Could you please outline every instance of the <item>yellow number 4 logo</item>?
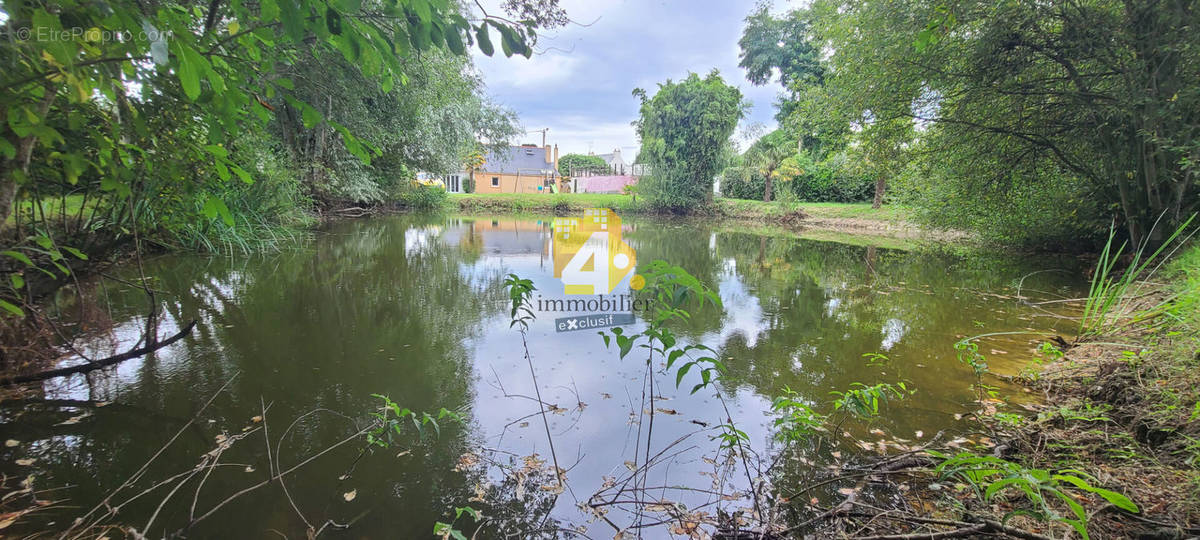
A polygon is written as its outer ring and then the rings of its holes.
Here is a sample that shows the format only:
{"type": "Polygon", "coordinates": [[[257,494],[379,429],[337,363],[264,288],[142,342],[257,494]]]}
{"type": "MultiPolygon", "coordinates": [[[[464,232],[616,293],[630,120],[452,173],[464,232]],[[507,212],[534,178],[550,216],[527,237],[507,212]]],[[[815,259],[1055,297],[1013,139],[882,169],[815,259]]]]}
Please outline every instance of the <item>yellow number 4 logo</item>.
{"type": "Polygon", "coordinates": [[[582,295],[608,294],[628,275],[634,270],[636,264],[635,251],[622,241],[620,219],[611,209],[586,209],[582,218],[555,218],[553,230],[553,246],[554,276],[562,280],[565,294],[582,295]]]}

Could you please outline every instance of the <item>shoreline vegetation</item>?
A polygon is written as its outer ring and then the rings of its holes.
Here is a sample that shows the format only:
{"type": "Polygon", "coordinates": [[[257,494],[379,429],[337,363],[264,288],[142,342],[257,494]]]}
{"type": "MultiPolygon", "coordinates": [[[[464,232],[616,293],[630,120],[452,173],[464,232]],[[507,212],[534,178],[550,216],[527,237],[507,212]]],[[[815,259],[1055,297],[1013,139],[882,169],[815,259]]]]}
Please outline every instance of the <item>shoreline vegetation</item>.
{"type": "MultiPolygon", "coordinates": [[[[1200,534],[1200,394],[1197,372],[1200,357],[1200,245],[1193,244],[1182,249],[1159,275],[1144,276],[1124,295],[1116,312],[1102,315],[1107,319],[1104,331],[1078,338],[1075,342],[1042,345],[1033,364],[1015,378],[1045,398],[1029,415],[984,404],[980,418],[997,442],[990,454],[1019,464],[1024,471],[1081,471],[1092,485],[1121,493],[1138,506],[1135,513],[1121,507],[1121,502],[1092,493],[1075,499],[1087,510],[1086,529],[1092,538],[1185,538],[1200,534]]],[[[1014,489],[1005,494],[975,499],[976,511],[991,512],[995,519],[1009,518],[1013,503],[1026,495],[1014,489]]],[[[950,488],[945,501],[963,500],[963,495],[979,484],[961,490],[961,485],[950,488]]],[[[1056,531],[1038,531],[1050,537],[1061,538],[1067,529],[1056,531]]],[[[1064,505],[1062,518],[1073,517],[1064,505]]],[[[979,469],[993,466],[985,462],[979,469]]]]}
{"type": "Polygon", "coordinates": [[[761,225],[776,225],[791,229],[797,228],[903,239],[962,240],[970,238],[969,234],[958,231],[945,231],[922,227],[911,220],[909,210],[903,206],[887,205],[874,210],[869,203],[795,202],[765,202],[741,199],[717,198],[709,205],[681,214],[656,209],[641,198],[624,194],[564,194],[544,195],[522,194],[449,194],[444,207],[454,212],[491,215],[520,214],[566,215],[590,208],[609,208],[621,215],[691,216],[712,217],[761,225]]]}
{"type": "MultiPolygon", "coordinates": [[[[615,532],[641,531],[643,515],[662,510],[677,536],[725,539],[819,537],[890,539],[998,537],[1026,539],[1200,537],[1200,242],[1194,239],[1200,191],[1200,16],[1194,2],[916,2],[815,0],[780,11],[763,2],[741,19],[737,78],[779,91],[771,133],[752,119],[740,85],[717,70],[659,81],[628,72],[626,97],[637,101],[635,163],[650,171],[624,194],[450,194],[426,187],[431,176],[482,172],[490,154],[530,136],[514,112],[489,98],[475,55],[533,58],[552,49],[537,36],[578,29],[558,0],[512,0],[485,11],[484,3],[275,1],[187,3],[6,1],[0,12],[0,232],[0,381],[0,399],[23,408],[2,424],[20,435],[4,442],[14,460],[0,484],[0,531],[63,501],[31,452],[55,452],[43,419],[15,422],[49,387],[13,384],[112,366],[182,340],[213,339],[203,321],[165,330],[173,304],[197,293],[165,298],[142,260],[151,253],[192,251],[244,256],[285,247],[324,220],[423,210],[481,216],[566,215],[604,206],[626,216],[680,216],[712,227],[865,245],[871,274],[862,296],[878,294],[874,247],[958,246],[1080,254],[1093,285],[1086,298],[1003,298],[1047,317],[1078,323],[1077,335],[995,331],[955,310],[949,327],[985,332],[933,353],[966,377],[953,404],[968,410],[950,430],[899,442],[870,423],[884,414],[917,414],[888,406],[917,392],[902,380],[857,382],[812,393],[766,391],[774,441],[761,456],[725,407],[726,424],[702,425],[718,457],[747,484],[716,495],[716,516],[654,500],[658,440],[653,437],[657,367],[701,381],[693,390],[723,392],[724,353],[677,337],[666,321],[687,324],[687,296],[716,304],[719,296],[673,261],[655,260],[646,269],[659,309],[640,334],[600,333],[626,356],[639,338],[646,351],[642,395],[633,462],[605,504],[637,517],[637,524],[615,532]],[[1029,364],[1018,374],[989,371],[990,336],[1029,334],[1029,364]],[[80,352],[78,336],[136,332],[128,351],[96,360],[80,352]],[[127,331],[113,321],[106,283],[134,292],[142,318],[127,331]],[[1043,400],[1030,405],[992,385],[1018,381],[1043,400]],[[721,501],[751,502],[754,509],[722,514],[721,501]],[[104,273],[118,263],[132,270],[122,278],[104,273]],[[789,477],[775,463],[804,470],[789,477]]],[[[198,524],[257,488],[280,488],[299,518],[280,527],[304,527],[308,538],[356,524],[305,518],[283,478],[335,448],[367,442],[365,452],[409,443],[462,418],[447,409],[419,413],[378,394],[383,406],[343,413],[371,418],[348,436],[285,469],[278,464],[290,426],[273,443],[267,428],[268,398],[240,434],[220,435],[199,466],[124,499],[153,463],[238,376],[236,371],[158,453],[83,516],[38,524],[70,535],[196,536],[198,524]],[[266,441],[266,478],[196,514],[200,493],[222,452],[252,433],[266,441]],[[139,532],[121,506],[172,484],[139,532]],[[200,471],[187,521],[158,512],[200,471]]],[[[511,274],[507,286],[553,468],[530,455],[518,481],[545,475],[557,481],[540,495],[556,498],[567,487],[546,415],[563,412],[542,399],[527,333],[533,282],[511,274]]],[[[540,130],[548,158],[538,166],[545,187],[598,156],[557,156],[563,123],[540,130]]],[[[360,260],[334,252],[329,305],[357,307],[337,276],[360,260]]],[[[421,291],[386,266],[370,267],[371,290],[421,291]]],[[[887,324],[931,318],[923,303],[878,312],[887,324]]],[[[779,327],[798,339],[761,352],[781,359],[816,342],[791,327],[779,327]]],[[[387,331],[471,326],[449,316],[421,327],[405,317],[387,331]]],[[[638,19],[638,34],[691,23],[692,18],[638,19]]],[[[458,276],[456,266],[439,259],[413,276],[458,276]]],[[[87,462],[90,425],[79,436],[61,437],[87,462]]],[[[341,323],[330,327],[357,341],[376,327],[341,323]]],[[[165,402],[199,407],[191,385],[165,402]]],[[[593,109],[614,99],[560,92],[593,109]]],[[[451,280],[442,289],[480,301],[479,293],[451,280]]],[[[467,535],[438,520],[432,530],[443,539],[467,535]]],[[[71,409],[105,406],[89,400],[47,400],[71,409]]],[[[863,351],[866,362],[885,367],[887,351],[863,351]]],[[[421,361],[452,359],[438,343],[421,361]]],[[[269,292],[303,299],[302,285],[269,292]]],[[[611,67],[580,64],[580,73],[609,73],[611,67]]],[[[380,246],[407,248],[393,236],[380,235],[380,246]]],[[[485,527],[474,507],[452,506],[485,527]]],[[[144,443],[131,436],[118,443],[122,452],[144,443]]],[[[76,425],[87,412],[54,425],[76,425]]],[[[1005,282],[995,267],[978,270],[1005,282]]]]}

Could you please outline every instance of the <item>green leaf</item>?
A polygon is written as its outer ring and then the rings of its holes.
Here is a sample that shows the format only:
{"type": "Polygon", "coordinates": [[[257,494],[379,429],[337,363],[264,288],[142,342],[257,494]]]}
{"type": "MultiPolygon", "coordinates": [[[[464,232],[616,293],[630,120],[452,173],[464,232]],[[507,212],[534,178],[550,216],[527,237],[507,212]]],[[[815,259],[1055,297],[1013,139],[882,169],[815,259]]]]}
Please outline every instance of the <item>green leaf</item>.
{"type": "Polygon", "coordinates": [[[23,263],[27,266],[31,267],[35,266],[31,259],[27,256],[19,252],[9,250],[0,251],[0,255],[4,255],[17,260],[23,263]]]}
{"type": "Polygon", "coordinates": [[[207,145],[203,148],[212,155],[223,159],[228,158],[228,151],[224,148],[220,146],[216,145],[207,145]]]}
{"type": "Polygon", "coordinates": [[[0,299],[0,308],[8,312],[9,313],[19,317],[24,317],[25,315],[24,311],[17,306],[7,301],[0,299]]]}
{"type": "Polygon", "coordinates": [[[694,362],[689,362],[682,365],[676,374],[676,383],[677,389],[679,386],[683,378],[690,369],[694,364],[694,362]]]}
{"type": "Polygon", "coordinates": [[[224,202],[215,196],[210,195],[203,207],[202,211],[205,216],[210,219],[220,216],[227,226],[234,226],[234,220],[230,211],[224,202]]]}
{"type": "Polygon", "coordinates": [[[428,0],[410,0],[410,5],[422,23],[427,24],[432,20],[432,12],[428,0]]]}
{"type": "Polygon", "coordinates": [[[274,22],[280,15],[280,5],[275,4],[275,0],[259,0],[258,5],[258,9],[259,17],[274,22]]]}
{"type": "Polygon", "coordinates": [[[459,55],[465,54],[465,48],[457,27],[453,25],[448,25],[443,28],[446,45],[454,54],[459,55]]]}
{"type": "Polygon", "coordinates": [[[666,369],[670,369],[674,363],[678,358],[684,354],[684,350],[676,349],[670,352],[668,356],[668,360],[666,364],[666,369]]]}
{"type": "Polygon", "coordinates": [[[306,104],[302,109],[302,120],[305,127],[310,129],[321,123],[323,117],[320,112],[311,106],[306,104]]]}
{"type": "Polygon", "coordinates": [[[201,90],[200,87],[200,74],[201,66],[195,60],[200,56],[194,49],[177,41],[176,43],[180,43],[177,47],[178,76],[183,90],[189,100],[194,101],[199,98],[201,90]]]}
{"type": "Polygon", "coordinates": [[[239,166],[230,164],[230,168],[243,182],[247,184],[251,184],[254,182],[252,177],[246,170],[239,166]]]}
{"type": "Polygon", "coordinates": [[[6,159],[13,159],[16,154],[16,148],[8,140],[4,138],[0,138],[0,154],[6,159]]]}
{"type": "Polygon", "coordinates": [[[486,24],[482,24],[476,31],[476,38],[481,52],[490,57],[494,54],[494,48],[490,38],[486,24]]]}
{"type": "Polygon", "coordinates": [[[334,35],[342,35],[342,19],[340,14],[331,7],[327,7],[325,14],[325,18],[326,26],[329,32],[334,35]]]}
{"type": "Polygon", "coordinates": [[[1094,488],[1093,491],[1115,506],[1129,512],[1135,513],[1139,512],[1139,508],[1133,501],[1123,494],[1102,488],[1094,488]]]}
{"type": "Polygon", "coordinates": [[[10,274],[10,281],[14,289],[18,290],[24,287],[25,282],[23,276],[18,273],[10,274]]]}
{"type": "Polygon", "coordinates": [[[71,254],[77,258],[81,260],[88,260],[88,256],[76,248],[65,246],[64,245],[61,249],[71,254]]]}

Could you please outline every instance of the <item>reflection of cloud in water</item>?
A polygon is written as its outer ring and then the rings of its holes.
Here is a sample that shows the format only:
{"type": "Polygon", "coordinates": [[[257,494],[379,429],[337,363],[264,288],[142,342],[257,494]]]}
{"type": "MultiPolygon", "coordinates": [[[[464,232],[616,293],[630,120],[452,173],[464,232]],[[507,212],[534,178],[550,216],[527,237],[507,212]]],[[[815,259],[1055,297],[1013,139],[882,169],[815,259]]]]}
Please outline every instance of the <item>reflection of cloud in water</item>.
{"type": "Polygon", "coordinates": [[[430,246],[438,231],[432,227],[424,228],[412,228],[404,231],[405,253],[410,256],[415,255],[430,246]]]}
{"type": "Polygon", "coordinates": [[[889,350],[899,342],[908,331],[907,325],[903,321],[893,318],[884,322],[882,329],[883,339],[880,348],[883,350],[889,350]]]}
{"type": "Polygon", "coordinates": [[[841,306],[842,302],[840,298],[830,298],[826,303],[825,310],[826,316],[831,317],[836,313],[837,309],[841,306]]]}
{"type": "Polygon", "coordinates": [[[736,262],[731,258],[724,261],[717,292],[725,309],[726,316],[719,331],[720,339],[713,339],[713,336],[705,336],[705,341],[716,343],[728,342],[728,337],[740,333],[745,337],[747,346],[752,347],[756,344],[760,333],[767,327],[759,299],[749,291],[736,272],[736,262]]]}

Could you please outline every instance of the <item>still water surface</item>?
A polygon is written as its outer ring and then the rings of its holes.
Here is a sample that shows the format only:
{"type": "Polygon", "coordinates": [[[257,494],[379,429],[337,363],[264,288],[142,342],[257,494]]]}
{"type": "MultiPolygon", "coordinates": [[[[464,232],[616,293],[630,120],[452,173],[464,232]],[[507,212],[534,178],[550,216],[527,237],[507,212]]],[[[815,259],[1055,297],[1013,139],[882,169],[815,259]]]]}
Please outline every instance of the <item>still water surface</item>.
{"type": "MultiPolygon", "coordinates": [[[[154,518],[151,535],[173,532],[186,524],[195,497],[198,515],[239,489],[265,479],[271,466],[260,430],[264,423],[284,469],[349,436],[378,406],[380,393],[413,411],[461,410],[466,425],[442,422],[440,435],[419,440],[412,431],[390,449],[367,452],[361,438],[327,453],[287,479],[292,502],[275,485],[241,497],[188,533],[192,537],[304,537],[305,523],[353,523],[346,530],[326,529],[322,536],[358,538],[429,538],[437,521],[451,521],[454,507],[473,506],[491,518],[478,537],[565,536],[564,529],[586,530],[592,538],[612,538],[614,529],[577,507],[612,478],[627,476],[637,443],[645,362],[636,352],[623,360],[592,331],[556,332],[548,313],[530,325],[529,342],[544,400],[556,406],[548,417],[561,467],[568,469],[568,490],[557,496],[549,478],[512,473],[550,458],[518,332],[511,330],[503,277],[510,272],[533,280],[542,296],[562,297],[562,283],[553,277],[549,220],[402,216],[338,223],[283,253],[253,256],[173,255],[150,259],[145,266],[164,305],[163,336],[192,319],[199,322],[191,337],[147,358],[131,360],[110,371],[45,383],[46,405],[5,406],[0,438],[22,442],[4,450],[3,470],[12,477],[36,473],[39,487],[72,486],[55,494],[77,508],[46,512],[39,526],[61,527],[131,476],[215,394],[213,402],[149,468],[135,493],[156,481],[190,469],[220,441],[248,434],[227,449],[197,498],[193,480],[154,518]],[[37,459],[31,467],[12,465],[17,458],[37,459]]],[[[1077,273],[1069,261],[998,255],[951,255],[809,240],[694,221],[625,220],[625,241],[636,250],[639,267],[659,258],[682,266],[718,292],[723,305],[699,310],[676,331],[686,342],[707,344],[718,352],[730,372],[719,386],[732,418],[763,457],[779,450],[771,438],[770,401],[788,388],[827,413],[832,392],[856,383],[906,382],[917,394],[887,406],[882,418],[868,425],[846,425],[858,437],[917,442],[943,430],[949,438],[973,429],[957,416],[974,409],[971,370],[957,362],[952,344],[962,337],[989,332],[1069,333],[1071,323],[1034,310],[1016,299],[1019,281],[1023,296],[1038,300],[1080,296],[1077,273]],[[883,353],[888,362],[870,366],[864,353],[883,353]]],[[[712,390],[689,394],[694,374],[676,391],[672,375],[659,374],[653,451],[687,436],[651,474],[650,486],[744,489],[744,475],[714,473],[717,444],[704,429],[726,421],[725,408],[712,390]]],[[[98,357],[126,349],[140,337],[146,303],[142,291],[110,282],[94,296],[94,319],[108,319],[115,332],[83,340],[98,357]]],[[[994,372],[1014,374],[1030,360],[1037,335],[1002,335],[981,342],[994,372]]],[[[710,510],[747,505],[700,491],[660,489],[652,497],[710,510]]],[[[122,508],[118,521],[142,529],[166,493],[159,490],[122,508]]],[[[866,452],[848,441],[812,457],[818,468],[831,452],[866,452]]],[[[1020,390],[991,377],[985,381],[1019,402],[1020,390]]],[[[666,525],[645,529],[646,537],[666,537],[666,525]]],[[[611,521],[630,524],[632,517],[613,511],[611,521]]],[[[459,521],[469,537],[476,527],[466,517],[459,521]]],[[[137,276],[129,266],[118,274],[137,276]]]]}

